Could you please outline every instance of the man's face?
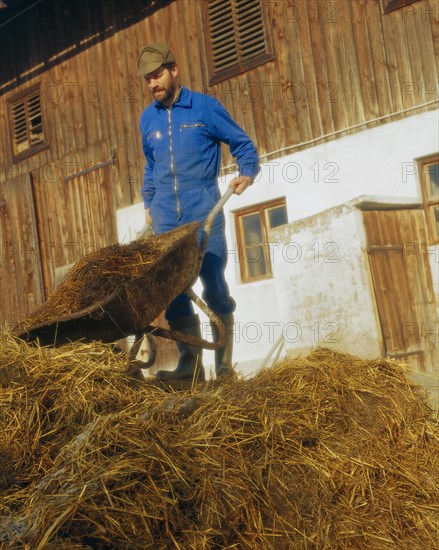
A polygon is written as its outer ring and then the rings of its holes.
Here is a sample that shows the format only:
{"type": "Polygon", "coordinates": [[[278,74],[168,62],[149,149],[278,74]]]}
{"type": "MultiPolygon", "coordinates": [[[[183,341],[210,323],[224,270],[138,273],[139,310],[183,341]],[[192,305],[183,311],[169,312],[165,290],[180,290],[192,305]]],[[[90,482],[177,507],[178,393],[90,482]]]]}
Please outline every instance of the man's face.
{"type": "Polygon", "coordinates": [[[152,72],[144,76],[145,81],[153,97],[156,101],[165,105],[166,106],[170,106],[174,99],[178,89],[178,67],[174,65],[170,68],[162,66],[152,72]]]}

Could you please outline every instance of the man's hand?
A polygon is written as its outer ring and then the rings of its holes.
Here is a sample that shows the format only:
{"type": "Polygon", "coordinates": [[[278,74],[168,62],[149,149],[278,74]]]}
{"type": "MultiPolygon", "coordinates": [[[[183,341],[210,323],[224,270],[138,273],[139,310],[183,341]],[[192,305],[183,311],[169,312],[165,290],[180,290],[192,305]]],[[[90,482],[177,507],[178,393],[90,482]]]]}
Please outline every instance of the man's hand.
{"type": "Polygon", "coordinates": [[[149,225],[152,225],[152,219],[150,215],[150,210],[149,208],[145,208],[145,223],[149,225]]]}
{"type": "Polygon", "coordinates": [[[253,182],[253,178],[249,176],[240,176],[236,177],[230,182],[229,187],[233,188],[234,189],[234,193],[238,195],[242,194],[253,182]]]}

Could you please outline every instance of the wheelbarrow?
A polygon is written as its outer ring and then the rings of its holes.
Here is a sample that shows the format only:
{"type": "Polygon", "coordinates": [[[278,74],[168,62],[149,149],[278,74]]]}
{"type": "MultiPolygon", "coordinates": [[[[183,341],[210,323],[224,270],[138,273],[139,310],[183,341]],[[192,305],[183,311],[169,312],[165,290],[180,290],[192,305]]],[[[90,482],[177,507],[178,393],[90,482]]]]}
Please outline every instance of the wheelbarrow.
{"type": "MultiPolygon", "coordinates": [[[[161,337],[206,349],[217,349],[225,344],[225,327],[221,320],[196,294],[192,288],[198,278],[213,222],[216,216],[233,193],[233,189],[229,188],[211,211],[204,222],[200,243],[198,245],[198,232],[201,226],[200,222],[193,222],[154,237],[160,245],[161,253],[154,261],[144,266],[139,274],[132,278],[127,285],[122,285],[105,298],[79,311],[32,326],[18,326],[13,332],[20,338],[29,342],[38,341],[40,345],[55,347],[77,341],[100,341],[106,343],[113,343],[129,336],[135,336],[135,341],[130,350],[128,372],[134,372],[140,368],[148,368],[155,363],[156,355],[155,336],[161,337]],[[218,330],[219,336],[218,340],[213,342],[151,324],[177,296],[185,293],[206,315],[218,330]],[[147,337],[150,350],[147,362],[138,361],[136,357],[144,336],[147,337]]],[[[137,237],[138,241],[147,245],[147,235],[149,227],[145,226],[137,237]]]]}

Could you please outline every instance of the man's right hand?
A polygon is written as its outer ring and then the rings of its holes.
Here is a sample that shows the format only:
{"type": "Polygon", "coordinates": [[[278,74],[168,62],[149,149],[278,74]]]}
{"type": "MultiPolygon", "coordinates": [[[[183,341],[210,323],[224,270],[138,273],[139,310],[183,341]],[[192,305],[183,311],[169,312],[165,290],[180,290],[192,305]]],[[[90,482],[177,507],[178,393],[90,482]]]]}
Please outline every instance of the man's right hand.
{"type": "Polygon", "coordinates": [[[229,187],[233,188],[235,194],[240,195],[253,183],[253,178],[248,176],[237,176],[230,182],[229,187]]]}
{"type": "Polygon", "coordinates": [[[152,225],[152,219],[150,215],[150,210],[149,208],[145,208],[145,223],[149,225],[152,225]]]}

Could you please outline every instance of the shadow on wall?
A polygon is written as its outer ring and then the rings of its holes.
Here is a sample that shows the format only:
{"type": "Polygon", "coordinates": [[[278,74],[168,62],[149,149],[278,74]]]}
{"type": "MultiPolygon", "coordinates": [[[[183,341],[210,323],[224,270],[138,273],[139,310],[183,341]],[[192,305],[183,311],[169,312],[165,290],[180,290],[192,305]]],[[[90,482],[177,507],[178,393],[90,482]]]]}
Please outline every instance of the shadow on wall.
{"type": "Polygon", "coordinates": [[[106,2],[84,2],[79,10],[74,2],[60,2],[56,0],[3,0],[4,7],[0,11],[0,50],[3,54],[0,81],[0,87],[7,84],[3,89],[3,94],[11,90],[62,62],[143,19],[169,4],[173,0],[132,0],[128,3],[117,0],[106,0],[106,2]],[[33,23],[25,25],[29,20],[33,23]],[[18,56],[13,52],[21,52],[18,56]]]}

